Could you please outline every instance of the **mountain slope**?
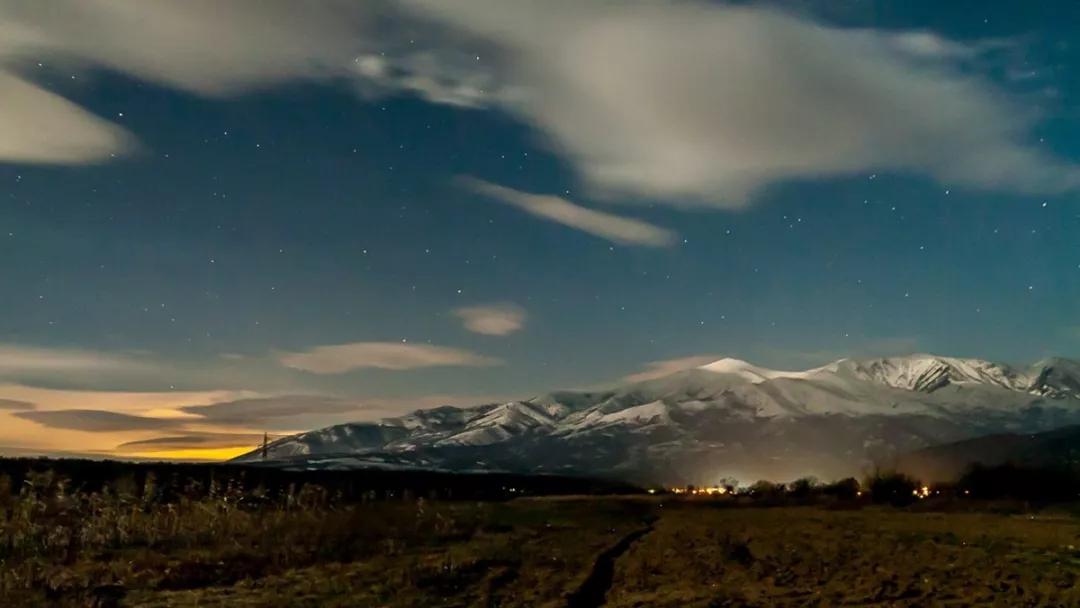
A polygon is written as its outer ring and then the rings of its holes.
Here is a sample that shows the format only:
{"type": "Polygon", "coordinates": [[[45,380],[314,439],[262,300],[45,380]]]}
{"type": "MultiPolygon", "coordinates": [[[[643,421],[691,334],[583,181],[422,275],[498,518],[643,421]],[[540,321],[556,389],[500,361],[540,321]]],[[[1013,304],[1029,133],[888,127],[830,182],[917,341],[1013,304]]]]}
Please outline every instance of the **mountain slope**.
{"type": "MultiPolygon", "coordinates": [[[[463,470],[480,469],[613,475],[639,481],[710,483],[731,476],[748,482],[758,478],[787,479],[808,474],[826,478],[858,474],[875,465],[892,466],[898,455],[937,444],[995,433],[1033,433],[1080,422],[1080,364],[1064,359],[1047,360],[1022,369],[982,360],[915,355],[903,357],[858,360],[844,359],[819,368],[794,372],[771,370],[730,358],[656,379],[616,386],[600,391],[559,391],[527,400],[465,408],[443,407],[376,422],[340,425],[281,439],[269,445],[269,458],[286,466],[412,466],[463,470]]],[[[238,459],[251,462],[261,457],[257,450],[238,459]]]]}
{"type": "Polygon", "coordinates": [[[940,481],[952,481],[957,479],[973,464],[992,466],[1011,464],[1030,467],[1058,467],[1076,469],[1080,468],[1080,426],[1070,426],[1045,432],[1017,434],[1011,433],[990,435],[926,448],[900,457],[898,469],[925,480],[940,481]]]}

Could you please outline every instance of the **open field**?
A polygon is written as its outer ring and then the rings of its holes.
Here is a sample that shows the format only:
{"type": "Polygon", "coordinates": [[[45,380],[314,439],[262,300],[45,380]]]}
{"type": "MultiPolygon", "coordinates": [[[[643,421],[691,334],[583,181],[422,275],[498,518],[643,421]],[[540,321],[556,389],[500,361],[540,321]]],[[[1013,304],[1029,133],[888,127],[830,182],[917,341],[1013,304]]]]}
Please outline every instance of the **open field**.
{"type": "Polygon", "coordinates": [[[1032,606],[1080,606],[1080,589],[1075,585],[1080,568],[1080,521],[1069,516],[996,514],[972,512],[914,512],[874,506],[855,510],[828,510],[810,507],[713,509],[699,505],[668,505],[652,532],[633,545],[618,562],[608,601],[609,606],[1032,606]]]}
{"type": "Polygon", "coordinates": [[[630,496],[533,497],[502,501],[406,499],[342,502],[312,489],[256,501],[227,487],[161,502],[109,489],[93,493],[69,492],[61,479],[37,474],[0,501],[0,604],[7,606],[539,606],[543,607],[634,606],[1080,606],[1080,521],[1065,510],[1029,512],[1021,508],[944,502],[896,508],[840,499],[809,506],[748,506],[731,499],[630,496]]]}

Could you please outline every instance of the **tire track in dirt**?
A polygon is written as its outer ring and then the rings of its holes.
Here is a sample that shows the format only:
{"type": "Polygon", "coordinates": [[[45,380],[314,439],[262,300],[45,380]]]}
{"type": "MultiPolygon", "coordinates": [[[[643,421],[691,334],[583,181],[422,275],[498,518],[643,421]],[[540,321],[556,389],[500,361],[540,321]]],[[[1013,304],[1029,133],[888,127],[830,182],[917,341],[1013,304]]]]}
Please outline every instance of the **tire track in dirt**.
{"type": "Polygon", "coordinates": [[[578,589],[567,598],[566,608],[598,608],[605,604],[607,594],[613,582],[615,564],[618,558],[628,550],[632,545],[654,529],[656,518],[652,518],[647,523],[646,527],[635,530],[622,537],[619,541],[599,555],[594,562],[593,567],[589,575],[578,589]]]}

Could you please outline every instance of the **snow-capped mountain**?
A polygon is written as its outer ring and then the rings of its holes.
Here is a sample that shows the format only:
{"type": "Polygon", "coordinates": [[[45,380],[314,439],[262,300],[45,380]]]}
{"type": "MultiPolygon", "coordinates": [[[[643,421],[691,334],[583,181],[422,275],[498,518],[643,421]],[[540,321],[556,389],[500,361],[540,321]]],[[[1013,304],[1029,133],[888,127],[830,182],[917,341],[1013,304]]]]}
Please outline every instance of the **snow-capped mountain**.
{"type": "MultiPolygon", "coordinates": [[[[526,400],[464,408],[442,407],[380,421],[344,424],[280,439],[268,447],[268,460],[291,467],[408,466],[461,470],[490,469],[620,476],[628,479],[706,483],[732,477],[749,482],[756,478],[787,479],[811,474],[826,479],[861,473],[874,466],[891,466],[898,454],[946,442],[1003,432],[1037,432],[1080,423],[1080,362],[1052,358],[1022,369],[988,361],[919,354],[901,357],[839,361],[807,371],[776,371],[728,358],[660,378],[594,391],[559,391],[526,400]]],[[[251,462],[263,459],[259,450],[238,459],[251,462]]]]}

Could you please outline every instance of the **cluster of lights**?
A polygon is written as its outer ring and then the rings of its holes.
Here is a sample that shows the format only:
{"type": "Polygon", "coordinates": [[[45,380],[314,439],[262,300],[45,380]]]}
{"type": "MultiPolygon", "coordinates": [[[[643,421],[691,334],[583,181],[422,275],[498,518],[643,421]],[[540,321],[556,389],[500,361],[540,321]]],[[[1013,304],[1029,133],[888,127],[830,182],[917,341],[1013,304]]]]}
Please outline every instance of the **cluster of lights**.
{"type": "MultiPolygon", "coordinates": [[[[699,488],[693,487],[676,487],[668,489],[672,494],[681,495],[724,496],[732,491],[726,486],[714,486],[712,487],[703,487],[699,488]]],[[[655,490],[650,490],[650,493],[655,493],[655,490]]]]}
{"type": "MultiPolygon", "coordinates": [[[[729,486],[695,487],[689,486],[687,487],[672,487],[664,489],[660,489],[652,488],[647,490],[649,494],[655,494],[664,492],[676,495],[699,496],[717,496],[732,495],[736,494],[735,489],[729,486]]],[[[924,485],[912,490],[912,495],[919,499],[926,499],[933,495],[939,495],[942,491],[932,489],[930,486],[924,485]]],[[[865,493],[859,489],[856,493],[856,497],[862,498],[865,493]]],[[[970,495],[970,490],[963,490],[965,496],[970,495]]]]}

